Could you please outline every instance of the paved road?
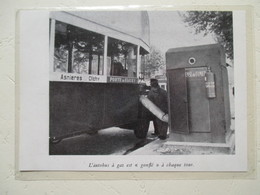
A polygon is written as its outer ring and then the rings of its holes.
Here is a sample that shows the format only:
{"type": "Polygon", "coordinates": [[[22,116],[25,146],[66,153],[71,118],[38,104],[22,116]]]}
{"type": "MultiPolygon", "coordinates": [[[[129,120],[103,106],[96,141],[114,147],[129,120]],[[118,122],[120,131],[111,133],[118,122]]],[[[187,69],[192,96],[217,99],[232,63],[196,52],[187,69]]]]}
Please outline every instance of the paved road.
{"type": "Polygon", "coordinates": [[[84,134],[70,138],[64,139],[60,143],[56,144],[50,144],[50,154],[55,155],[126,155],[158,138],[151,135],[153,131],[153,125],[151,125],[148,134],[147,139],[139,139],[135,137],[133,130],[119,129],[121,128],[114,127],[98,131],[98,133],[93,135],[84,134]]]}

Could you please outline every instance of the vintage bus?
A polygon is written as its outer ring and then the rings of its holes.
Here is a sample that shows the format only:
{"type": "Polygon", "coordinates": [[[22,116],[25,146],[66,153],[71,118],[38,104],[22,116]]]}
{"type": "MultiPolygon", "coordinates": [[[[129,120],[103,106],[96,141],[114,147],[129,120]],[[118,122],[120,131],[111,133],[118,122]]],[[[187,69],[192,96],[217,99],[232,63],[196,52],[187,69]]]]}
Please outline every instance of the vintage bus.
{"type": "Polygon", "coordinates": [[[96,133],[98,130],[115,126],[133,129],[135,134],[138,138],[142,138],[146,137],[149,124],[143,120],[142,113],[139,102],[140,88],[143,72],[142,64],[144,63],[145,57],[149,52],[149,22],[148,13],[144,11],[91,11],[67,12],[55,11],[50,13],[50,21],[49,25],[50,29],[50,40],[49,44],[50,48],[50,75],[49,82],[50,142],[55,143],[64,138],[84,133],[96,133]]]}

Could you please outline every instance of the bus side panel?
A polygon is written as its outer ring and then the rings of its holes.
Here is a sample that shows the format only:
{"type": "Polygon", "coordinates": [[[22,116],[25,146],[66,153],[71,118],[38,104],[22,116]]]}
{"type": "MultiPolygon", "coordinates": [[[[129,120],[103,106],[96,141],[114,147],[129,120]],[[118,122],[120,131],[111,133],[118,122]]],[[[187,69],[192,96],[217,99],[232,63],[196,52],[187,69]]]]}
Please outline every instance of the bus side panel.
{"type": "Polygon", "coordinates": [[[105,105],[104,122],[104,126],[119,126],[124,124],[128,124],[132,122],[136,122],[138,117],[139,88],[137,84],[113,84],[111,83],[106,85],[105,92],[105,105]]]}
{"type": "Polygon", "coordinates": [[[50,102],[50,137],[65,137],[74,135],[81,132],[86,132],[91,131],[102,128],[102,124],[104,104],[104,84],[96,83],[84,83],[62,82],[50,82],[50,92],[49,96],[50,102]]]}

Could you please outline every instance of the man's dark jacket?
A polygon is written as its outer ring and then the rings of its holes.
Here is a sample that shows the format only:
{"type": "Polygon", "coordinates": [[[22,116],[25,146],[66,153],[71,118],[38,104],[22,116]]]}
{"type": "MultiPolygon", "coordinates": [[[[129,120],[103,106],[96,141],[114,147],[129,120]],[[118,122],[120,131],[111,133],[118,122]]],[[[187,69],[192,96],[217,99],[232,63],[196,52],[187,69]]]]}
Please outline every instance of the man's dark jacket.
{"type": "Polygon", "coordinates": [[[149,91],[148,95],[148,99],[150,100],[158,107],[164,112],[167,114],[168,113],[167,92],[163,89],[159,87],[158,87],[156,91],[152,90],[149,91]]]}

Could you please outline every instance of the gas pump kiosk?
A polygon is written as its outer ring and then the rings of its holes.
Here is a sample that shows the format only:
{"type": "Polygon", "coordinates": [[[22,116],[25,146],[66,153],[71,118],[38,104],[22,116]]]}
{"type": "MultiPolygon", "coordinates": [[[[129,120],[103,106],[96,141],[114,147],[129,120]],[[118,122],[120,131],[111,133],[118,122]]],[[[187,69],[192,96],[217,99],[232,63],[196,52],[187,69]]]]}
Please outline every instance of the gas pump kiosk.
{"type": "Polygon", "coordinates": [[[217,44],[211,45],[199,46],[183,48],[169,49],[166,54],[167,78],[169,106],[169,120],[170,138],[175,141],[196,142],[219,143],[225,143],[225,137],[230,128],[230,110],[229,101],[228,78],[225,60],[225,56],[223,48],[217,44]]]}

